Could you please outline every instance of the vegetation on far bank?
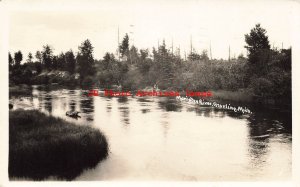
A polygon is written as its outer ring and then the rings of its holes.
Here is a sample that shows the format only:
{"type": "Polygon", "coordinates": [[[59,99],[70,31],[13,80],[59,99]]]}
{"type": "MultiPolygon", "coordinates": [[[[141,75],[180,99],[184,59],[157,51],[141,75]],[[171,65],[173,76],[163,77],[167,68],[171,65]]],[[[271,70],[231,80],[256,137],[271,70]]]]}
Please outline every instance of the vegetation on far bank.
{"type": "Polygon", "coordinates": [[[215,90],[217,91],[212,91],[213,97],[215,99],[225,100],[239,102],[248,103],[253,101],[253,96],[247,92],[247,90],[228,91],[224,90],[215,90]]]}
{"type": "Polygon", "coordinates": [[[246,93],[253,101],[264,100],[272,100],[275,102],[291,104],[291,48],[287,49],[281,49],[271,48],[269,42],[266,30],[258,24],[245,36],[246,48],[248,51],[248,56],[239,55],[237,58],[221,59],[213,59],[208,56],[207,50],[203,50],[200,54],[192,48],[186,59],[182,59],[179,48],[171,51],[164,42],[159,46],[151,50],[147,49],[139,49],[133,45],[130,46],[128,34],[126,34],[118,49],[117,56],[112,53],[107,52],[103,58],[99,60],[93,58],[93,47],[90,40],[85,40],[78,48],[78,53],[75,55],[72,50],[58,55],[53,55],[53,49],[48,45],[43,46],[43,51],[37,51],[35,54],[35,62],[31,53],[29,53],[26,63],[21,64],[23,57],[21,51],[14,53],[14,59],[9,52],[10,79],[10,84],[49,84],[54,83],[68,85],[77,85],[86,86],[97,85],[101,87],[109,88],[112,85],[121,85],[124,91],[142,89],[146,87],[153,87],[154,85],[163,90],[170,90],[183,91],[187,89],[195,91],[220,90],[224,92],[218,95],[218,97],[224,96],[229,99],[225,92],[235,92],[239,90],[247,90],[241,95],[235,95],[238,97],[245,97],[246,93]]]}
{"type": "Polygon", "coordinates": [[[23,95],[21,96],[27,95],[31,95],[32,93],[32,87],[28,85],[22,84],[18,84],[20,85],[13,85],[9,86],[9,96],[14,96],[23,95]]]}
{"type": "Polygon", "coordinates": [[[107,157],[108,153],[108,144],[106,138],[100,131],[87,126],[81,126],[72,124],[61,119],[46,115],[36,110],[18,110],[9,112],[9,177],[13,178],[17,177],[37,180],[41,180],[50,177],[55,177],[59,179],[70,180],[74,179],[77,176],[85,169],[95,167],[99,162],[107,157]]]}

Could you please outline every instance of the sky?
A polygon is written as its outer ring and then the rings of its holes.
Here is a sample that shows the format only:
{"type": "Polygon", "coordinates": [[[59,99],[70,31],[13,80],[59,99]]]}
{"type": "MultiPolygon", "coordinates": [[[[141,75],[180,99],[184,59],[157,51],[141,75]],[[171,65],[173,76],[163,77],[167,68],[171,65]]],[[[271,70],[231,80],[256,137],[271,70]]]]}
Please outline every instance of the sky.
{"type": "Polygon", "coordinates": [[[160,1],[156,0],[148,1],[127,0],[97,1],[64,0],[40,1],[35,0],[29,1],[13,0],[6,4],[9,11],[9,49],[11,53],[21,50],[26,59],[29,52],[34,53],[38,50],[42,50],[42,46],[48,44],[54,49],[54,54],[71,50],[78,52],[78,47],[85,39],[89,39],[94,47],[94,58],[101,59],[106,52],[116,53],[118,42],[118,29],[119,27],[119,43],[127,32],[130,36],[130,45],[135,45],[138,49],[155,48],[165,40],[167,46],[170,50],[173,42],[173,51],[180,47],[182,57],[190,52],[191,42],[195,51],[199,53],[203,50],[211,50],[212,58],[227,59],[229,55],[229,45],[232,57],[242,54],[246,55],[244,35],[248,33],[258,23],[267,30],[271,46],[288,48],[292,45],[292,35],[291,30],[293,22],[293,7],[296,1],[280,0],[266,0],[262,1],[254,0],[235,1],[215,0],[208,1],[190,0],[160,1]]]}

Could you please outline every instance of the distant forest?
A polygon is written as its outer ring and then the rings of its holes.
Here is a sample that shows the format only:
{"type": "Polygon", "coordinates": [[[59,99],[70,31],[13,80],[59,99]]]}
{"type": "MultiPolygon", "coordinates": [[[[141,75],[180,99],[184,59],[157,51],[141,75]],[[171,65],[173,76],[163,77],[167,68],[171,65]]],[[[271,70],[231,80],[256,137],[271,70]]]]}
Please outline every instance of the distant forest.
{"type": "Polygon", "coordinates": [[[42,51],[37,51],[33,54],[29,53],[26,60],[23,59],[23,55],[21,51],[11,54],[9,51],[9,82],[10,86],[22,84],[56,84],[72,86],[92,86],[96,84],[101,87],[109,88],[113,85],[120,85],[124,91],[142,89],[156,85],[162,90],[175,90],[179,91],[186,90],[215,90],[244,91],[254,96],[264,98],[270,98],[291,103],[291,48],[287,49],[271,49],[266,30],[258,24],[247,34],[245,34],[245,47],[249,54],[245,57],[243,55],[227,60],[209,59],[206,49],[199,54],[195,51],[191,51],[186,60],[181,57],[179,53],[168,50],[164,41],[158,48],[146,49],[139,49],[135,46],[129,44],[129,35],[125,35],[118,49],[119,55],[116,56],[112,53],[107,52],[103,58],[99,60],[95,59],[93,55],[94,49],[90,40],[83,41],[78,48],[78,53],[74,54],[72,50],[55,55],[51,46],[45,44],[42,51]]]}

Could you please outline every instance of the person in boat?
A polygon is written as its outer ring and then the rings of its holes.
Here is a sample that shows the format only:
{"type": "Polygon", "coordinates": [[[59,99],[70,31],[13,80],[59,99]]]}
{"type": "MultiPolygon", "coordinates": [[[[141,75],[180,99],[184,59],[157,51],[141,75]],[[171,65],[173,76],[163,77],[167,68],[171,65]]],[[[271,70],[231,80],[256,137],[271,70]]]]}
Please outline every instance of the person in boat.
{"type": "Polygon", "coordinates": [[[81,112],[75,111],[68,111],[67,110],[66,115],[70,117],[75,117],[76,118],[81,116],[77,115],[81,112]]]}

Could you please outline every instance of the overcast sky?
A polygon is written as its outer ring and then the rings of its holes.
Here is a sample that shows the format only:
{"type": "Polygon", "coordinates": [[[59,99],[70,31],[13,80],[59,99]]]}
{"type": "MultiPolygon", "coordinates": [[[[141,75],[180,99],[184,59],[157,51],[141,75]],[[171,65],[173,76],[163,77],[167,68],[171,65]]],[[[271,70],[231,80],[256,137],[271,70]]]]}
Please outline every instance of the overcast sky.
{"type": "Polygon", "coordinates": [[[281,48],[282,42],[284,47],[291,46],[292,9],[294,2],[285,0],[261,1],[246,0],[242,1],[197,1],[193,0],[159,1],[137,1],[133,0],[119,1],[75,1],[33,1],[25,3],[19,0],[8,3],[10,14],[9,49],[12,53],[18,50],[22,51],[26,59],[29,51],[34,53],[38,50],[42,50],[43,45],[48,44],[53,47],[55,54],[72,49],[76,52],[81,42],[88,38],[94,47],[94,56],[98,59],[102,58],[107,51],[115,53],[117,48],[118,40],[118,26],[120,31],[120,42],[127,32],[131,38],[130,42],[139,48],[150,48],[155,47],[165,39],[167,46],[171,47],[173,39],[174,50],[180,46],[181,54],[190,53],[190,44],[191,38],[194,49],[199,52],[205,49],[209,50],[210,43],[213,58],[228,58],[228,48],[230,44],[231,56],[237,56],[241,53],[247,54],[244,48],[244,34],[249,33],[256,23],[260,23],[267,31],[271,45],[281,48]]]}

